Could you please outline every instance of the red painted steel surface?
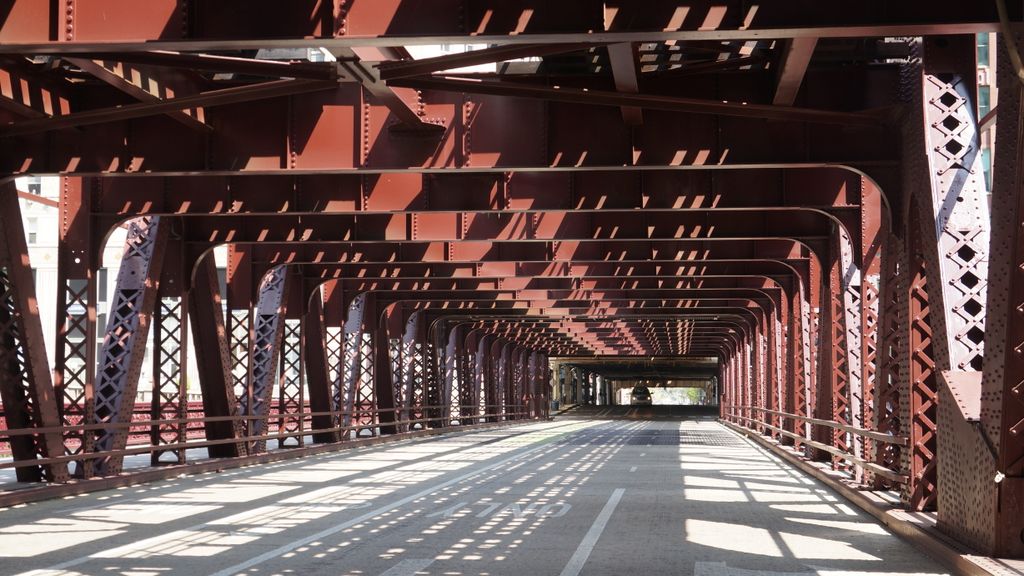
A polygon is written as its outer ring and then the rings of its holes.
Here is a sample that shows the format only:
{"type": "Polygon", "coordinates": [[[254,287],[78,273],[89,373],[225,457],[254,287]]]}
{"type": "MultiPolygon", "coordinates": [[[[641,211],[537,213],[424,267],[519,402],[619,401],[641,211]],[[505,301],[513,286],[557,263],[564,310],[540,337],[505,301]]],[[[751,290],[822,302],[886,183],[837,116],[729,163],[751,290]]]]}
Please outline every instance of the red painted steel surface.
{"type": "MultiPolygon", "coordinates": [[[[61,174],[58,325],[40,328],[22,243],[7,241],[0,253],[0,393],[20,429],[0,438],[15,445],[19,478],[52,480],[118,473],[125,446],[146,432],[153,464],[188,461],[183,440],[195,438],[188,388],[202,391],[203,445],[216,458],[256,456],[276,437],[291,447],[438,427],[548,416],[551,402],[608,402],[615,370],[642,362],[702,379],[723,417],[776,439],[876,487],[902,489],[910,509],[938,508],[939,528],[987,552],[1021,556],[1021,518],[996,512],[1022,500],[1021,369],[1012,354],[1019,250],[994,234],[978,172],[973,33],[997,30],[994,4],[875,0],[841,8],[820,2],[529,2],[362,0],[235,1],[13,0],[0,9],[0,175],[61,174]],[[133,231],[118,279],[115,318],[96,335],[96,273],[107,232],[125,224],[133,231]],[[156,373],[145,431],[129,428],[151,323],[156,373]],[[973,385],[952,390],[980,408],[980,428],[952,409],[939,374],[973,385]],[[413,45],[487,44],[482,50],[413,59],[413,45]],[[41,355],[42,330],[57,329],[53,382],[41,355]],[[223,245],[229,254],[223,287],[211,253],[223,245]],[[199,386],[184,382],[194,360],[199,386]]],[[[1019,94],[1007,88],[998,123],[1004,168],[995,172],[993,210],[1006,239],[1019,234],[1019,94]]],[[[16,189],[7,182],[2,231],[17,241],[16,189]]],[[[1019,27],[1024,9],[1015,2],[1007,15],[1019,27]]]]}

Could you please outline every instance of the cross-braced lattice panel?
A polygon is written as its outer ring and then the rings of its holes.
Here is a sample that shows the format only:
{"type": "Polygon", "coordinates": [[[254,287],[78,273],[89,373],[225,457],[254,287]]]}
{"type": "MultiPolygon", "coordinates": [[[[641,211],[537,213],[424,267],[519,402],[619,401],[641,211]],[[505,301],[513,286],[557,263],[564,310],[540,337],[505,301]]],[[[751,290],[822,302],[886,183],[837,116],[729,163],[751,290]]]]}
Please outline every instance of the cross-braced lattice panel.
{"type": "MultiPolygon", "coordinates": [[[[408,381],[407,395],[408,403],[408,419],[413,420],[421,420],[427,417],[423,407],[428,404],[426,369],[428,360],[425,351],[425,346],[421,341],[410,342],[410,349],[406,356],[406,370],[408,381]]],[[[418,423],[411,426],[416,430],[424,427],[424,423],[418,423]]]]}
{"type": "Polygon", "coordinates": [[[934,220],[938,243],[934,256],[941,271],[944,315],[950,352],[950,367],[954,370],[981,371],[983,362],[990,228],[986,188],[981,175],[981,159],[970,82],[957,75],[938,75],[924,74],[925,124],[932,185],[934,220]]]}
{"type": "MultiPolygon", "coordinates": [[[[8,428],[22,428],[39,427],[43,425],[38,412],[38,400],[35,396],[32,385],[33,377],[31,364],[27,356],[27,344],[25,340],[23,327],[24,319],[19,308],[15,287],[6,266],[0,266],[0,366],[3,390],[4,409],[8,428]]],[[[35,457],[44,458],[57,455],[48,455],[46,446],[34,435],[16,437],[11,440],[11,447],[17,458],[35,457]]],[[[48,467],[43,467],[41,477],[38,470],[31,471],[32,478],[24,476],[25,472],[19,470],[19,479],[24,480],[42,479],[57,480],[49,476],[48,467]]]]}
{"type": "MultiPolygon", "coordinates": [[[[229,339],[232,385],[235,398],[241,409],[244,399],[248,394],[249,368],[249,357],[252,311],[248,309],[235,309],[230,311],[229,320],[230,324],[228,333],[229,339]]],[[[248,429],[248,425],[243,423],[243,429],[248,429]]],[[[240,409],[240,413],[245,414],[244,410],[240,409]]]]}
{"type": "Polygon", "coordinates": [[[162,446],[184,444],[186,425],[180,420],[187,417],[187,405],[183,359],[184,355],[183,347],[187,344],[183,339],[184,306],[182,298],[159,298],[154,319],[154,373],[151,418],[168,421],[151,428],[151,442],[155,448],[151,458],[154,465],[164,462],[165,455],[169,455],[174,463],[185,463],[185,450],[183,446],[171,449],[161,449],[162,446]]]}
{"type": "MultiPolygon", "coordinates": [[[[272,385],[269,380],[273,375],[266,372],[273,369],[272,358],[274,353],[272,342],[278,316],[277,314],[258,314],[255,321],[252,359],[252,393],[241,395],[242,413],[253,418],[247,420],[247,436],[260,436],[268,433],[266,418],[269,413],[269,403],[272,385]]],[[[266,439],[250,441],[254,453],[266,451],[266,439]]]]}
{"type": "MultiPolygon", "coordinates": [[[[875,427],[877,431],[898,436],[902,431],[901,412],[902,396],[899,384],[902,365],[900,358],[901,351],[900,308],[900,292],[905,289],[905,279],[896,257],[888,257],[885,262],[883,283],[880,304],[882,311],[879,327],[878,376],[876,383],[874,400],[875,406],[874,414],[875,427]]],[[[874,462],[892,470],[898,471],[902,468],[901,456],[902,448],[897,444],[878,443],[874,455],[874,462]]],[[[893,255],[900,254],[902,250],[902,240],[891,236],[887,242],[893,255]]],[[[876,478],[876,482],[885,483],[882,479],[876,478]]]]}
{"type": "MultiPolygon", "coordinates": [[[[144,341],[147,335],[142,329],[144,308],[148,291],[155,290],[146,280],[153,274],[152,266],[160,238],[160,217],[135,218],[129,222],[123,257],[111,305],[95,383],[95,408],[96,422],[102,424],[127,423],[130,419],[136,390],[132,389],[131,375],[137,379],[144,353],[144,341]]],[[[96,452],[105,452],[126,444],[129,431],[125,426],[98,430],[95,445],[96,452]]],[[[101,465],[107,473],[119,472],[120,460],[115,458],[101,465]]]]}
{"type": "Polygon", "coordinates": [[[330,326],[325,329],[326,341],[326,353],[328,368],[328,377],[331,384],[331,393],[332,409],[335,413],[331,426],[337,427],[345,425],[346,420],[342,414],[346,409],[344,389],[344,335],[342,327],[330,326]]]}
{"type": "Polygon", "coordinates": [[[356,436],[377,436],[377,428],[376,397],[374,387],[374,364],[372,334],[368,332],[360,332],[359,337],[358,355],[359,369],[356,390],[355,415],[357,429],[356,436]]]}
{"type": "Polygon", "coordinates": [[[937,497],[936,451],[937,447],[937,401],[938,395],[936,367],[933,351],[930,320],[929,287],[931,283],[927,280],[923,261],[916,261],[917,269],[911,281],[909,298],[910,336],[910,387],[911,443],[910,466],[911,479],[906,496],[911,508],[917,510],[934,509],[937,497]]]}
{"type": "Polygon", "coordinates": [[[398,431],[403,432],[407,430],[406,422],[408,418],[408,413],[406,404],[408,400],[406,391],[405,376],[404,346],[401,338],[389,338],[388,343],[388,357],[391,374],[391,379],[394,408],[394,419],[398,431]]]}
{"type": "MultiPolygon", "coordinates": [[[[90,296],[89,281],[85,279],[69,279],[64,284],[63,324],[58,333],[58,345],[63,350],[63,364],[61,371],[63,385],[57,391],[61,425],[71,427],[85,424],[91,421],[94,407],[91,398],[86,398],[86,390],[92,368],[88,363],[90,350],[94,343],[94,339],[90,337],[91,326],[88,313],[90,296]]],[[[84,433],[80,430],[71,429],[65,432],[63,439],[65,454],[72,455],[91,450],[93,435],[84,433]]]]}
{"type": "Polygon", "coordinates": [[[279,433],[284,434],[280,439],[281,446],[304,446],[303,430],[304,388],[302,358],[301,354],[302,340],[302,322],[297,319],[285,319],[280,360],[279,411],[279,433]]]}

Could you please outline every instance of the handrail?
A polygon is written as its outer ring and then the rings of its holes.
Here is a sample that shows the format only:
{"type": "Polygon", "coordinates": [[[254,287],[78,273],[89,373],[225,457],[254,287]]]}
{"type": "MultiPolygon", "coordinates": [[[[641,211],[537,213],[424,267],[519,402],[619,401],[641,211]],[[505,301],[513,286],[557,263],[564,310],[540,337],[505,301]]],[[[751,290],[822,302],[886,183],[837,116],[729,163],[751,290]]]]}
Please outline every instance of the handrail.
{"type": "Polygon", "coordinates": [[[783,412],[771,410],[759,407],[749,406],[739,406],[732,409],[747,410],[754,410],[766,413],[799,420],[813,424],[824,426],[848,432],[866,437],[880,442],[892,444],[905,447],[909,445],[909,438],[902,436],[897,436],[830,421],[783,412]]]}
{"type": "MultiPolygon", "coordinates": [[[[483,409],[495,408],[516,409],[500,413],[452,414],[413,419],[400,419],[390,422],[352,423],[346,426],[334,426],[323,428],[303,428],[285,431],[278,425],[277,434],[250,435],[214,440],[188,441],[165,444],[156,444],[99,452],[82,453],[33,459],[0,462],[0,469],[4,469],[72,462],[87,462],[115,456],[126,456],[157,452],[169,452],[182,449],[188,450],[228,444],[247,444],[266,440],[290,438],[315,434],[348,432],[371,428],[425,424],[432,422],[459,420],[460,424],[472,420],[482,421],[494,418],[514,419],[531,416],[530,404],[483,405],[483,409]]],[[[57,432],[117,429],[147,428],[174,423],[207,423],[233,421],[299,419],[300,424],[311,420],[315,416],[329,416],[338,417],[363,415],[378,416],[383,413],[412,411],[421,412],[450,408],[454,411],[466,409],[480,410],[481,404],[451,406],[446,405],[326,412],[303,412],[269,414],[265,416],[224,416],[197,418],[181,418],[113,423],[81,424],[58,427],[0,430],[0,437],[14,438],[20,436],[57,432]]],[[[333,443],[343,443],[347,439],[342,439],[333,443]]],[[[458,426],[447,426],[453,429],[457,430],[458,426]]]]}
{"type": "MultiPolygon", "coordinates": [[[[410,408],[371,409],[347,411],[335,411],[272,413],[263,416],[247,415],[204,417],[171,418],[165,419],[68,425],[33,428],[0,429],[0,438],[11,438],[19,436],[74,431],[116,430],[135,427],[156,426],[172,423],[186,424],[191,423],[209,423],[243,421],[266,419],[273,420],[298,417],[335,416],[339,417],[405,411],[422,411],[448,408],[448,404],[438,406],[421,406],[410,408]]],[[[483,413],[461,416],[465,418],[478,418],[500,416],[505,414],[483,413]]],[[[384,426],[408,422],[405,419],[383,423],[384,426]]],[[[451,408],[479,408],[479,405],[451,406],[453,407],[451,408]]],[[[525,407],[527,404],[509,405],[504,407],[525,407]]],[[[460,415],[453,414],[449,419],[459,419],[460,415]]],[[[499,405],[485,405],[486,408],[502,407],[499,405]]]]}
{"type": "Polygon", "coordinates": [[[896,482],[906,484],[909,480],[909,476],[889,469],[872,462],[867,461],[839,449],[817,441],[806,439],[799,435],[775,426],[745,416],[734,416],[735,418],[761,425],[769,429],[797,440],[816,449],[829,453],[870,471],[875,474],[896,482]]]}

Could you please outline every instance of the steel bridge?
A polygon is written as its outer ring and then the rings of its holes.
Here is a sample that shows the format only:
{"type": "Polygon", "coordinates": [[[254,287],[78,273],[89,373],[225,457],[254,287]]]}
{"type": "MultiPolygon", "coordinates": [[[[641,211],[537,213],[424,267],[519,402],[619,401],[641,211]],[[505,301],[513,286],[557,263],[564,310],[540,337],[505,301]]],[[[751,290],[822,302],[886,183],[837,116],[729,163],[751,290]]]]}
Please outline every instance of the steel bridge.
{"type": "MultiPolygon", "coordinates": [[[[0,491],[0,509],[0,573],[34,547],[14,544],[47,514],[60,519],[61,497],[255,464],[263,477],[381,455],[412,445],[438,455],[449,447],[483,467],[445,480],[438,491],[508,467],[522,472],[566,465],[515,445],[516,433],[557,440],[573,460],[595,463],[590,491],[617,474],[612,454],[643,447],[677,468],[647,477],[671,487],[682,453],[769,468],[783,457],[782,475],[803,469],[943,557],[964,574],[983,569],[966,556],[1024,559],[1024,176],[1021,169],[1024,6],[1021,1],[865,0],[854,5],[804,1],[555,0],[6,0],[0,3],[0,385],[10,481],[0,491]],[[57,325],[42,325],[19,205],[18,175],[61,178],[57,325]],[[612,406],[611,380],[653,373],[703,378],[720,423],[612,406]],[[117,226],[128,232],[107,325],[97,326],[97,275],[104,243],[117,226]],[[978,119],[976,33],[998,33],[998,109],[978,119]],[[980,132],[996,123],[991,189],[983,177],[980,132]],[[152,403],[136,405],[145,358],[153,361],[152,403]],[[186,363],[197,364],[202,404],[187,402],[186,363]],[[476,46],[476,50],[413,58],[418,46],[476,46]],[[219,278],[212,251],[227,246],[226,279],[219,278]]],[[[304,551],[340,534],[358,541],[434,492],[396,491],[395,501],[350,496],[374,510],[301,508],[343,528],[321,530],[262,555],[187,569],[161,563],[179,548],[145,548],[137,564],[50,563],[50,570],[266,574],[289,567],[276,561],[300,552],[296,572],[327,561],[304,551]]],[[[533,556],[520,566],[540,574],[620,573],[631,554],[600,559],[602,528],[640,529],[643,519],[621,520],[636,479],[594,508],[592,529],[569,543],[556,571],[533,556]]],[[[73,544],[90,563],[130,542],[98,536],[73,544]]],[[[735,560],[704,553],[694,573],[731,575],[735,560]]],[[[508,513],[518,521],[554,526],[564,517],[553,499],[545,514],[508,513]]],[[[395,575],[442,569],[390,552],[395,575]]],[[[331,476],[331,486],[349,495],[361,485],[357,473],[331,476]]],[[[713,520],[690,518],[688,543],[716,530],[713,520]]],[[[688,496],[737,485],[725,472],[688,496]]],[[[915,568],[886,560],[873,572],[915,568]]],[[[757,489],[735,488],[749,502],[759,502],[757,489]]],[[[424,455],[426,471],[448,462],[424,455]]],[[[649,573],[688,573],[665,565],[649,573]]],[[[277,502],[271,489],[252,497],[277,502]]]]}

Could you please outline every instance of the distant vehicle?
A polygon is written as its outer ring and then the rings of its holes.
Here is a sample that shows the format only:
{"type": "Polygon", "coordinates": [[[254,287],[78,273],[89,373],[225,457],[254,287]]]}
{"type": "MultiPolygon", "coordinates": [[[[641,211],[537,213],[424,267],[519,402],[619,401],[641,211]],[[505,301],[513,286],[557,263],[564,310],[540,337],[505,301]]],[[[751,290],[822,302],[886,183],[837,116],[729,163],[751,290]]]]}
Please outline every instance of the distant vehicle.
{"type": "Polygon", "coordinates": [[[644,386],[637,386],[632,389],[631,398],[631,405],[638,406],[652,406],[652,396],[648,387],[644,386]]]}

